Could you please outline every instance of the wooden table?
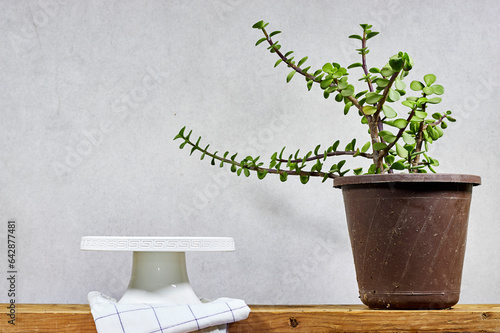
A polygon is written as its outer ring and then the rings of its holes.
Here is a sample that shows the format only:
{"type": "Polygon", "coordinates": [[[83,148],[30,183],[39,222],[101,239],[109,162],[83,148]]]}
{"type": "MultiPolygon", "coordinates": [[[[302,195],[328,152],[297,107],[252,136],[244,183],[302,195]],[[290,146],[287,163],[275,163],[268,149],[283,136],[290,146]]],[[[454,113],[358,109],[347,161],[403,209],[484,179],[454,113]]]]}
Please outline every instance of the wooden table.
{"type": "MultiPolygon", "coordinates": [[[[315,333],[330,332],[500,332],[500,304],[494,305],[457,305],[451,310],[405,310],[371,310],[361,305],[334,305],[290,306],[250,305],[251,311],[249,319],[229,325],[229,332],[311,332],[315,333]]],[[[16,325],[8,324],[9,314],[8,304],[0,304],[2,311],[0,326],[0,332],[43,332],[51,333],[68,332],[79,333],[96,332],[89,306],[85,304],[16,304],[16,325]]]]}

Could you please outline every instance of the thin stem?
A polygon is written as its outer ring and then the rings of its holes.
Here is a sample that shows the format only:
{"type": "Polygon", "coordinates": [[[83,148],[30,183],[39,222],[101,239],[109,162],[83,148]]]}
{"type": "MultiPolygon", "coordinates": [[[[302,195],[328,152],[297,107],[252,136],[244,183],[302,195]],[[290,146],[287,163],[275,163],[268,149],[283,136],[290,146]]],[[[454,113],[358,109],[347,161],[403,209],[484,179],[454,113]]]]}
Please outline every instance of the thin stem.
{"type": "MultiPolygon", "coordinates": [[[[287,162],[294,163],[307,162],[311,161],[325,158],[325,154],[321,154],[305,159],[298,159],[287,161],[289,160],[281,159],[276,159],[276,161],[281,162],[287,162]]],[[[355,155],[357,151],[338,151],[334,152],[326,153],[326,157],[336,156],[349,155],[355,155]]],[[[372,154],[364,153],[360,153],[355,156],[361,156],[370,159],[374,158],[372,154]]]]}
{"type": "MultiPolygon", "coordinates": [[[[423,120],[420,124],[417,134],[416,146],[415,151],[416,153],[420,152],[422,148],[422,144],[424,140],[423,132],[426,128],[425,122],[423,120]]],[[[420,158],[420,154],[418,154],[414,159],[412,163],[413,167],[419,164],[420,158]]],[[[422,112],[425,112],[426,108],[426,103],[422,103],[422,112]]],[[[425,99],[426,95],[424,92],[423,96],[425,99]]]]}
{"type": "Polygon", "coordinates": [[[424,131],[428,126],[436,126],[440,124],[447,116],[448,115],[444,115],[439,118],[439,119],[432,123],[428,124],[427,123],[424,127],[424,131]]]}
{"type": "MultiPolygon", "coordinates": [[[[290,67],[291,67],[298,73],[310,80],[317,83],[321,83],[321,81],[316,79],[313,75],[310,74],[305,72],[299,67],[289,61],[281,52],[281,51],[273,48],[274,52],[290,67]]],[[[355,107],[364,115],[363,111],[363,107],[359,104],[359,102],[356,98],[351,95],[347,97],[348,100],[352,102],[355,107]]],[[[274,45],[274,43],[267,33],[266,29],[262,29],[267,41],[270,45],[272,48],[274,45]]],[[[334,83],[338,85],[338,81],[335,79],[333,83],[329,86],[334,86],[334,83]]]]}
{"type": "MultiPolygon", "coordinates": [[[[369,76],[369,74],[366,61],[366,55],[363,51],[362,53],[362,67],[365,74],[368,77],[367,82],[370,92],[372,92],[374,91],[371,80],[369,76]]],[[[362,44],[362,48],[363,50],[366,46],[366,31],[363,32],[362,44]]]]}
{"type": "Polygon", "coordinates": [[[204,154],[212,158],[222,162],[228,163],[235,166],[248,169],[254,171],[265,171],[272,174],[283,174],[285,173],[289,175],[299,175],[305,176],[307,175],[317,177],[323,177],[327,176],[329,178],[336,178],[340,176],[331,173],[319,172],[304,171],[286,170],[282,170],[266,168],[262,168],[258,166],[252,166],[244,165],[238,162],[218,156],[216,154],[208,152],[208,151],[197,146],[188,139],[184,138],[185,142],[204,154]]]}
{"type": "MultiPolygon", "coordinates": [[[[423,133],[424,128],[424,124],[423,120],[420,124],[419,129],[416,136],[416,142],[415,153],[416,153],[420,152],[422,148],[422,144],[424,140],[423,133]]],[[[412,162],[412,166],[416,166],[419,164],[420,158],[420,154],[417,154],[412,162]]]]}
{"type": "Polygon", "coordinates": [[[398,75],[399,75],[400,71],[394,73],[389,80],[389,82],[386,87],[385,87],[383,92],[382,97],[378,103],[377,104],[377,110],[375,114],[377,119],[381,111],[383,106],[387,99],[389,91],[398,75]]]}
{"type": "Polygon", "coordinates": [[[418,106],[415,106],[410,113],[406,121],[407,121],[407,123],[405,127],[399,130],[396,136],[396,139],[383,150],[384,154],[383,153],[382,157],[386,155],[388,152],[396,143],[402,136],[402,135],[410,123],[411,118],[413,117],[416,111],[417,107],[418,106]]]}

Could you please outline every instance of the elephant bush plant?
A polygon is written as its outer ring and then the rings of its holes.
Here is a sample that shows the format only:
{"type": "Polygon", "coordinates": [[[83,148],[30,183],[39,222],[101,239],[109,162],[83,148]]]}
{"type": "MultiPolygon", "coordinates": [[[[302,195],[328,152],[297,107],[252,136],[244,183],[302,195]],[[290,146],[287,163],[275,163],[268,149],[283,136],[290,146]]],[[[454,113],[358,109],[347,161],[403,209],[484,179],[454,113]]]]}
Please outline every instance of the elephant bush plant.
{"type": "Polygon", "coordinates": [[[282,31],[267,32],[268,23],[260,21],[252,26],[261,31],[264,36],[257,41],[256,45],[267,44],[267,49],[278,57],[274,67],[283,64],[292,69],[286,78],[287,83],[296,75],[304,76],[308,91],[316,84],[323,90],[324,99],[333,97],[336,102],[343,104],[343,111],[346,116],[351,109],[358,113],[362,125],[367,127],[370,139],[359,147],[355,138],[347,144],[343,150],[339,149],[340,141],[336,141],[330,146],[323,149],[320,144],[302,156],[299,151],[285,156],[285,148],[271,156],[268,168],[258,157],[248,156],[240,160],[236,158],[238,153],[232,154],[209,150],[209,145],[201,145],[201,137],[191,140],[192,132],[186,133],[186,127],[182,128],[173,140],[182,139],[180,148],[189,147],[192,155],[195,151],[201,152],[201,160],[209,156],[212,165],[219,164],[221,168],[226,164],[238,175],[243,174],[248,177],[253,170],[261,180],[268,174],[278,174],[282,181],[286,181],[289,175],[298,175],[302,183],[307,183],[311,177],[322,177],[324,183],[327,179],[343,176],[350,171],[344,169],[345,160],[338,161],[329,168],[325,168],[326,160],[332,157],[348,155],[352,157],[371,159],[371,166],[365,171],[360,167],[352,170],[355,175],[370,174],[392,173],[396,170],[405,170],[410,173],[435,172],[434,167],[439,165],[438,161],[427,154],[429,145],[443,136],[443,131],[448,126],[446,121],[454,122],[450,111],[429,113],[429,109],[432,105],[440,103],[444,89],[442,85],[436,84],[436,76],[432,74],[425,75],[422,81],[412,81],[408,87],[418,95],[406,97],[406,85],[404,80],[413,66],[413,60],[406,52],[400,52],[389,58],[388,63],[381,67],[368,67],[366,58],[369,52],[367,41],[376,36],[379,32],[371,31],[372,25],[361,24],[362,34],[348,36],[361,42],[360,48],[356,50],[362,60],[344,67],[335,62],[325,64],[320,68],[313,71],[310,66],[304,67],[309,57],[295,58],[292,51],[284,52],[280,43],[272,39],[282,31]],[[358,91],[352,83],[354,71],[359,72],[358,79],[366,84],[366,90],[358,91]]]}

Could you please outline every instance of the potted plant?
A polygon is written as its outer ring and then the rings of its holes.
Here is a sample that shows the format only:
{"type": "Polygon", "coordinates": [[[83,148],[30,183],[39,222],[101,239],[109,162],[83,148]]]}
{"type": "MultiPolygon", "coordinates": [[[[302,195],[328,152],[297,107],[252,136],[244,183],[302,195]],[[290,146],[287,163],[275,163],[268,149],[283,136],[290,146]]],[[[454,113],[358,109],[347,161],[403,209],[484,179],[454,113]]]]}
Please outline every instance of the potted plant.
{"type": "Polygon", "coordinates": [[[283,182],[291,175],[297,176],[304,185],[313,177],[321,177],[324,182],[330,178],[334,180],[334,187],[342,188],[361,301],[370,307],[396,309],[439,309],[448,308],[458,303],[472,187],[480,184],[480,177],[470,175],[436,174],[434,169],[440,163],[428,154],[430,145],[441,138],[449,122],[454,122],[451,111],[429,113],[431,108],[440,103],[444,88],[436,82],[436,75],[426,74],[421,81],[412,81],[409,86],[418,96],[407,96],[405,79],[415,64],[406,52],[400,52],[389,58],[388,63],[381,67],[368,67],[366,57],[369,52],[366,42],[378,34],[367,24],[361,24],[362,34],[349,36],[362,44],[357,51],[362,60],[345,67],[333,61],[312,72],[311,66],[305,67],[308,57],[294,58],[293,51],[283,52],[280,42],[272,40],[280,31],[267,32],[267,23],[260,21],[253,26],[264,34],[255,45],[268,44],[267,49],[278,57],[274,67],[282,63],[291,69],[286,79],[287,83],[296,75],[304,76],[309,91],[316,84],[323,92],[324,98],[332,98],[343,105],[344,115],[353,110],[359,115],[361,124],[368,129],[369,141],[357,147],[358,139],[352,139],[342,151],[338,140],[324,149],[319,145],[304,155],[299,151],[284,156],[285,148],[271,156],[268,168],[258,157],[249,156],[237,160],[237,154],[209,150],[209,145],[201,146],[201,136],[194,140],[184,126],[174,138],[182,140],[180,148],[189,147],[192,155],[195,151],[201,152],[201,159],[210,158],[211,164],[228,165],[235,174],[248,176],[254,171],[261,180],[268,174],[277,174],[283,182]],[[350,171],[344,168],[345,160],[336,161],[330,168],[325,168],[326,159],[347,156],[372,160],[366,171],[361,167],[352,169],[353,176],[344,176],[350,171]],[[350,70],[360,72],[359,81],[363,81],[367,88],[358,92],[350,75],[350,70]]]}

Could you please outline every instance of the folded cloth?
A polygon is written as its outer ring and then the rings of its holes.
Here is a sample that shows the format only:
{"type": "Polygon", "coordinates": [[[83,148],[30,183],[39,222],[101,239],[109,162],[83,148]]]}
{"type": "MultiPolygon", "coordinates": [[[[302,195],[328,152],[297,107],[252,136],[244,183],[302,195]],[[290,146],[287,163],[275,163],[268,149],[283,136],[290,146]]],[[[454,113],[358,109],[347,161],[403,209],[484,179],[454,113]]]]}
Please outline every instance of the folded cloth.
{"type": "Polygon", "coordinates": [[[226,298],[222,298],[206,303],[187,305],[137,304],[125,304],[117,303],[116,300],[96,291],[88,293],[88,300],[98,333],[180,333],[196,331],[207,332],[225,332],[225,324],[242,320],[248,317],[250,310],[243,300],[226,298]]]}

